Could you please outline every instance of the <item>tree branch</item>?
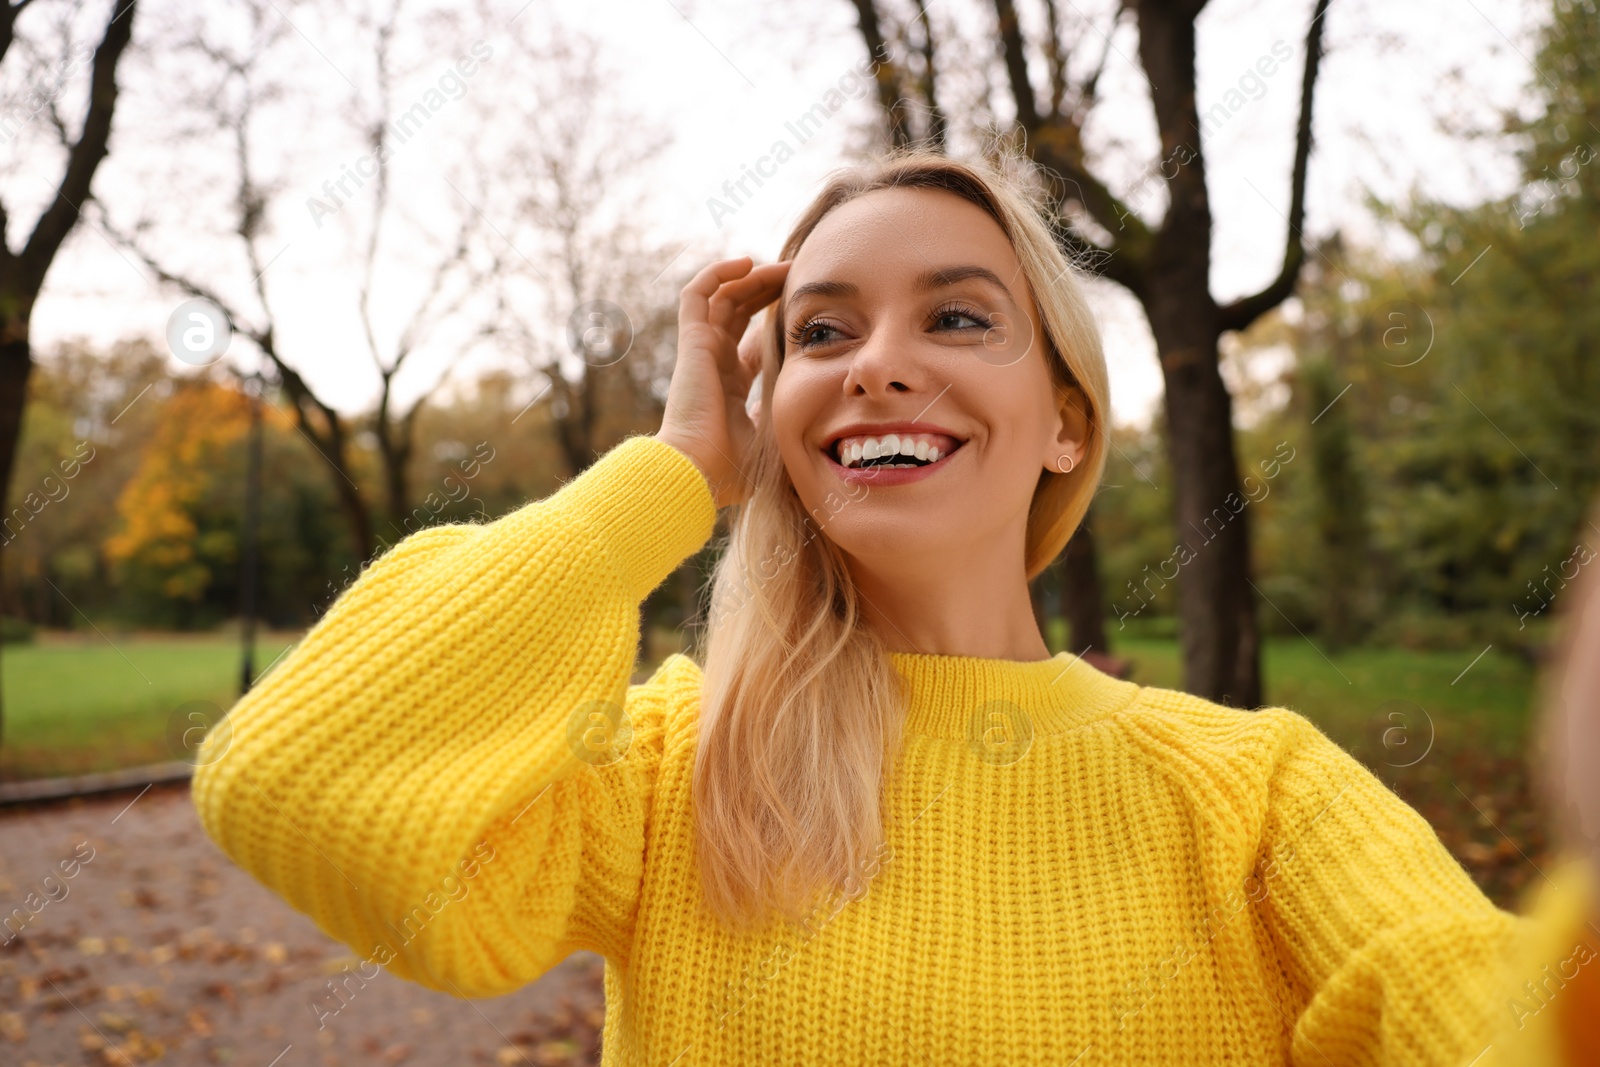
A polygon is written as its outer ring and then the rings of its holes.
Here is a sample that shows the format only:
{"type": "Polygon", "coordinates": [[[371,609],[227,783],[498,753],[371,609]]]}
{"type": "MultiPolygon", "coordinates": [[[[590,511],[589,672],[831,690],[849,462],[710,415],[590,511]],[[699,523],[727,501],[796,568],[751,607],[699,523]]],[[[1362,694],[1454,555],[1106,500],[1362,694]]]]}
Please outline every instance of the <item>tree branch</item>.
{"type": "Polygon", "coordinates": [[[882,30],[874,0],[853,0],[857,12],[859,29],[875,67],[879,101],[888,120],[891,145],[895,148],[903,148],[911,142],[911,136],[900,88],[900,70],[892,60],[882,30]]]}
{"type": "Polygon", "coordinates": [[[1080,93],[1081,105],[1085,110],[1095,102],[1099,81],[1105,70],[1112,50],[1112,36],[1126,11],[1128,6],[1124,3],[1119,5],[1113,15],[1110,26],[1104,37],[1104,42],[1099,59],[1094,70],[1084,82],[1080,93]]]}
{"type": "Polygon", "coordinates": [[[918,11],[923,36],[921,52],[923,63],[923,69],[919,88],[928,111],[924,140],[931,146],[940,152],[944,151],[947,141],[948,121],[937,99],[936,70],[935,63],[936,46],[932,24],[925,2],[918,11]]]}
{"type": "Polygon", "coordinates": [[[1095,244],[1076,232],[1068,219],[1059,218],[1052,228],[1058,246],[1074,266],[1086,272],[1115,282],[1122,285],[1137,296],[1141,294],[1144,276],[1137,263],[1129,260],[1123,248],[1115,246],[1108,248],[1095,244]]]}
{"type": "MultiPolygon", "coordinates": [[[[89,97],[82,132],[69,151],[66,169],[51,204],[40,216],[19,257],[24,288],[37,293],[60,246],[76,222],[82,203],[88,199],[95,171],[107,152],[117,95],[116,66],[132,37],[132,15],[138,0],[117,0],[93,59],[89,97]]],[[[22,5],[13,5],[7,14],[13,19],[22,5]]]]}
{"type": "Polygon", "coordinates": [[[1039,114],[1027,67],[1025,44],[1012,0],[994,0],[1008,81],[1017,112],[1017,122],[1026,136],[1029,156],[1076,189],[1076,194],[1062,197],[1068,202],[1076,200],[1095,223],[1117,236],[1112,247],[1122,250],[1124,263],[1131,268],[1137,261],[1140,250],[1148,245],[1149,234],[1146,225],[1098,179],[1090,174],[1083,161],[1081,140],[1074,119],[1054,111],[1045,117],[1039,114]]]}
{"type": "Polygon", "coordinates": [[[15,20],[25,8],[29,6],[32,0],[18,0],[14,3],[0,3],[0,62],[4,59],[14,39],[14,28],[15,20]]]}
{"type": "Polygon", "coordinates": [[[1012,0],[994,0],[999,35],[1002,45],[1004,63],[1017,115],[1017,123],[1032,137],[1040,128],[1040,118],[1029,74],[1020,23],[1012,0]]]}
{"type": "Polygon", "coordinates": [[[171,271],[152,256],[131,237],[117,229],[102,215],[99,226],[107,235],[136,256],[157,276],[158,280],[191,296],[203,298],[217,305],[227,317],[234,332],[248,340],[269,360],[295,404],[298,426],[320,451],[334,446],[336,436],[318,428],[307,416],[308,411],[315,410],[330,427],[337,418],[336,412],[316,398],[297,371],[283,361],[276,350],[273,328],[269,320],[265,327],[254,327],[244,322],[237,310],[219,291],[188,276],[171,271]]]}
{"type": "Polygon", "coordinates": [[[1050,88],[1050,113],[1059,114],[1067,92],[1067,63],[1065,51],[1062,47],[1061,34],[1056,0],[1045,0],[1048,40],[1045,48],[1050,88]]]}
{"type": "Polygon", "coordinates": [[[1331,0],[1318,0],[1306,37],[1306,59],[1302,82],[1301,101],[1291,182],[1291,197],[1288,215],[1285,253],[1279,275],[1259,292],[1232,302],[1219,309],[1220,325],[1225,330],[1244,330],[1263,314],[1280,304],[1292,294],[1306,257],[1305,238],[1303,232],[1305,191],[1312,140],[1312,122],[1314,95],[1322,53],[1323,18],[1331,0]]]}

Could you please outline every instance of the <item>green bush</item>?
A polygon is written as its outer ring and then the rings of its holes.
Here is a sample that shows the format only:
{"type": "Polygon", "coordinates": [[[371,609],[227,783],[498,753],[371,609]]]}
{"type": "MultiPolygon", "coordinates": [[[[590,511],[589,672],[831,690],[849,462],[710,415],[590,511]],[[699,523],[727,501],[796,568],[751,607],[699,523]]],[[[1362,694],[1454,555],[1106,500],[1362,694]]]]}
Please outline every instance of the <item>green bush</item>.
{"type": "Polygon", "coordinates": [[[29,644],[33,642],[35,637],[35,626],[26,620],[3,615],[0,619],[0,644],[29,644]]]}

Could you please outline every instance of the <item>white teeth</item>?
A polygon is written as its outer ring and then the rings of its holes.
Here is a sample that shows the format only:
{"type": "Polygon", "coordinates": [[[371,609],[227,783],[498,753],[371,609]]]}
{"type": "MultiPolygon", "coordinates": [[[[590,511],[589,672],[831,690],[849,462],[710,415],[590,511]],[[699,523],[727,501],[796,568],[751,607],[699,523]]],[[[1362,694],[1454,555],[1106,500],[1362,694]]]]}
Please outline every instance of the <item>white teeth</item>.
{"type": "Polygon", "coordinates": [[[913,469],[920,465],[935,462],[943,455],[948,455],[927,438],[935,435],[917,435],[896,433],[875,437],[860,436],[842,440],[835,446],[835,456],[840,464],[847,467],[861,467],[868,461],[880,460],[874,466],[894,468],[913,469]],[[904,457],[908,462],[894,462],[904,457]]]}

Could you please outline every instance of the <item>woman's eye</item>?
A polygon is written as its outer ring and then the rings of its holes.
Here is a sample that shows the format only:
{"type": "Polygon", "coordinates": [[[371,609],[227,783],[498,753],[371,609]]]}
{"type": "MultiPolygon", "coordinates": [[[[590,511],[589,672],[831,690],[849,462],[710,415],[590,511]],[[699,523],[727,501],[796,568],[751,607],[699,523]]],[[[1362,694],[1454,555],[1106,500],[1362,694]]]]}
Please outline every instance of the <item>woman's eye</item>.
{"type": "Polygon", "coordinates": [[[838,332],[835,328],[825,323],[815,322],[802,325],[793,335],[793,339],[798,346],[804,348],[812,347],[834,340],[838,332]]]}
{"type": "Polygon", "coordinates": [[[938,313],[935,318],[934,329],[942,330],[988,329],[990,325],[973,314],[957,310],[947,310],[938,313]]]}

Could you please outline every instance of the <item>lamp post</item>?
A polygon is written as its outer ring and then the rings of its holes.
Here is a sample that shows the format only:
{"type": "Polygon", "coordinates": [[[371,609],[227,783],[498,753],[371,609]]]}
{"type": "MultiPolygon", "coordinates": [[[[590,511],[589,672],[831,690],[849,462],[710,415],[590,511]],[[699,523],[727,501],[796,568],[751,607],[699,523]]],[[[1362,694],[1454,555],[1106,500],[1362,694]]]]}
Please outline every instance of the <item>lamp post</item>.
{"type": "Polygon", "coordinates": [[[242,654],[240,695],[248,692],[253,683],[259,561],[258,557],[261,496],[263,438],[261,400],[267,382],[258,371],[245,380],[245,390],[250,402],[250,425],[241,556],[240,599],[242,654]]]}

